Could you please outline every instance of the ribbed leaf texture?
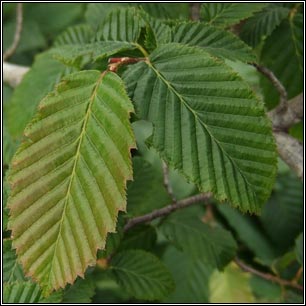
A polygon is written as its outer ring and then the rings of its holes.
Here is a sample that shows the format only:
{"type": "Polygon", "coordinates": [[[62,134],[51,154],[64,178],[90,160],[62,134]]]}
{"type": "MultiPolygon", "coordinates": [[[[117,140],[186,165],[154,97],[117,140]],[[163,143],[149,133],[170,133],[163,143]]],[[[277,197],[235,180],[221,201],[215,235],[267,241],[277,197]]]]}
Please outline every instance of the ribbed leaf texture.
{"type": "Polygon", "coordinates": [[[94,32],[90,26],[86,24],[82,24],[82,25],[71,26],[56,38],[54,42],[54,46],[59,46],[69,44],[84,44],[89,43],[93,40],[94,36],[94,32]]]}
{"type": "Polygon", "coordinates": [[[202,23],[184,23],[176,26],[173,30],[174,33],[173,38],[173,42],[176,42],[190,45],[191,46],[198,46],[203,48],[212,55],[215,56],[225,58],[232,60],[238,60],[246,62],[252,62],[256,61],[256,58],[252,51],[250,47],[243,42],[236,36],[230,32],[202,23]]]}
{"type": "Polygon", "coordinates": [[[38,303],[39,300],[41,296],[41,291],[38,285],[35,283],[29,281],[27,282],[18,282],[8,283],[4,284],[3,289],[3,299],[4,303],[18,304],[21,303],[38,303]]]}
{"type": "Polygon", "coordinates": [[[261,11],[256,13],[243,24],[242,29],[240,33],[240,36],[245,42],[254,47],[260,42],[264,35],[267,38],[289,13],[289,9],[276,4],[271,4],[265,8],[261,11]]]}
{"type": "MultiPolygon", "coordinates": [[[[292,18],[288,20],[287,19],[282,22],[269,37],[265,42],[261,54],[260,62],[272,71],[285,87],[287,91],[289,99],[297,95],[303,91],[303,31],[301,30],[303,27],[303,18],[302,14],[297,14],[292,16],[292,18]]],[[[265,99],[269,108],[274,101],[274,106],[279,100],[279,95],[270,81],[263,77],[265,99]]]]}
{"type": "Polygon", "coordinates": [[[150,56],[146,62],[142,62],[128,68],[123,77],[128,87],[130,95],[135,103],[138,116],[152,122],[154,126],[154,132],[151,140],[152,144],[170,165],[178,169],[191,181],[197,184],[202,192],[212,191],[219,200],[229,199],[232,204],[244,211],[258,212],[270,193],[274,180],[276,169],[276,152],[270,124],[264,113],[263,105],[258,101],[246,83],[223,63],[214,59],[207,53],[199,48],[190,47],[174,43],[158,47],[150,56]]]}
{"type": "Polygon", "coordinates": [[[187,218],[170,218],[165,221],[162,226],[162,230],[165,236],[171,241],[180,249],[187,253],[191,257],[202,260],[208,265],[221,269],[231,261],[235,255],[237,247],[236,243],[230,232],[218,227],[212,227],[196,219],[187,218]]]}
{"type": "Polygon", "coordinates": [[[150,253],[139,250],[130,250],[128,251],[122,252],[115,255],[111,262],[113,274],[117,281],[122,287],[126,291],[137,299],[152,300],[158,300],[165,297],[174,289],[174,285],[172,277],[170,273],[159,259],[150,253]]]}
{"type": "Polygon", "coordinates": [[[264,3],[206,3],[201,5],[201,17],[203,21],[216,26],[223,27],[233,25],[237,23],[241,20],[245,19],[249,17],[254,13],[262,9],[268,5],[264,3]]]}
{"type": "Polygon", "coordinates": [[[51,94],[41,101],[38,113],[25,130],[25,138],[13,159],[9,177],[11,193],[8,203],[11,215],[9,227],[12,231],[13,243],[26,274],[36,278],[47,294],[52,288],[64,287],[67,282],[72,283],[78,275],[82,276],[87,266],[95,264],[97,248],[104,248],[107,233],[115,231],[118,210],[125,210],[126,203],[125,194],[126,180],[132,178],[132,170],[129,150],[135,146],[134,138],[129,121],[129,113],[134,109],[125,92],[124,86],[119,77],[109,72],[85,71],[66,76],[51,94]]]}
{"type": "Polygon", "coordinates": [[[115,41],[136,42],[140,34],[140,30],[141,20],[139,16],[139,11],[134,8],[130,8],[126,9],[121,9],[110,13],[109,15],[101,25],[97,33],[97,40],[115,41]]]}
{"type": "Polygon", "coordinates": [[[6,282],[13,282],[18,280],[19,281],[25,280],[25,278],[22,269],[20,265],[17,261],[15,250],[12,249],[12,244],[11,240],[8,239],[4,239],[6,240],[3,240],[3,267],[2,265],[3,271],[3,281],[6,282]]]}
{"type": "Polygon", "coordinates": [[[7,127],[10,133],[13,138],[19,138],[21,135],[26,125],[31,119],[36,109],[38,104],[43,97],[54,88],[54,85],[60,81],[61,77],[72,72],[72,69],[67,67],[53,58],[52,52],[48,51],[36,56],[34,63],[29,72],[24,77],[19,85],[15,90],[12,97],[5,110],[7,111],[7,127]]]}

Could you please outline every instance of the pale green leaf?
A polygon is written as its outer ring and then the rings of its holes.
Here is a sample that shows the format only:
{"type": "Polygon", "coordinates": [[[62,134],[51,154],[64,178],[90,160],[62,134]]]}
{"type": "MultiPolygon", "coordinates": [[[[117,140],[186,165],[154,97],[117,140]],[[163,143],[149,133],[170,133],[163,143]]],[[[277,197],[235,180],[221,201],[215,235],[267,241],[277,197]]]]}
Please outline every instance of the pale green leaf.
{"type": "Polygon", "coordinates": [[[194,182],[202,192],[212,191],[217,199],[222,200],[229,199],[232,205],[244,211],[259,212],[262,204],[266,201],[271,191],[274,181],[276,170],[276,153],[274,139],[272,135],[270,122],[267,118],[262,104],[257,99],[246,83],[236,74],[222,62],[214,59],[207,53],[199,48],[185,46],[180,44],[173,43],[161,46],[154,50],[147,61],[138,63],[127,69],[123,76],[126,83],[131,97],[135,103],[137,115],[143,119],[151,121],[154,126],[154,133],[150,140],[152,144],[169,165],[181,171],[189,181],[194,182]]]}
{"type": "Polygon", "coordinates": [[[54,59],[53,58],[52,52],[48,51],[37,56],[33,65],[28,73],[24,77],[22,81],[15,90],[10,101],[7,105],[5,109],[7,117],[7,127],[10,133],[13,138],[19,138],[26,125],[32,117],[38,104],[43,97],[54,88],[54,85],[60,81],[61,77],[71,72],[71,68],[68,68],[54,59]]]}
{"type": "Polygon", "coordinates": [[[164,221],[161,227],[163,234],[180,249],[191,257],[197,259],[201,259],[207,265],[221,269],[231,261],[235,255],[237,248],[236,243],[230,232],[227,231],[219,227],[212,227],[204,223],[198,219],[185,217],[184,217],[183,213],[180,218],[170,217],[164,221]]]}
{"type": "Polygon", "coordinates": [[[209,283],[210,291],[210,303],[251,303],[255,302],[252,293],[249,283],[250,274],[243,272],[235,265],[231,264],[223,272],[215,271],[212,275],[209,283]]]}
{"type": "MultiPolygon", "coordinates": [[[[277,78],[281,81],[287,92],[289,100],[303,91],[303,29],[303,14],[295,14],[290,20],[286,19],[275,29],[265,42],[261,54],[260,62],[274,73],[277,78]]],[[[268,108],[273,108],[279,102],[279,95],[271,81],[262,76],[262,84],[264,91],[266,103],[268,108]]]]}
{"type": "Polygon", "coordinates": [[[138,157],[134,157],[133,160],[133,181],[128,183],[127,193],[128,213],[129,216],[137,216],[145,214],[171,203],[171,199],[163,185],[163,179],[161,173],[156,169],[149,163],[142,158],[138,157]]]}
{"type": "Polygon", "coordinates": [[[94,32],[89,25],[85,24],[81,24],[81,25],[72,26],[65,30],[64,32],[57,36],[54,42],[54,46],[59,46],[69,44],[84,44],[89,43],[93,40],[94,36],[94,32]]]}
{"type": "Polygon", "coordinates": [[[3,242],[3,281],[5,282],[9,282],[20,281],[25,280],[25,277],[23,273],[22,269],[20,265],[17,261],[15,250],[12,249],[12,241],[9,239],[4,239],[3,242]]]}
{"type": "Polygon", "coordinates": [[[115,232],[118,210],[125,210],[126,203],[125,194],[126,180],[132,178],[132,168],[130,154],[130,149],[134,147],[134,138],[129,121],[129,113],[133,111],[133,107],[125,92],[124,86],[119,77],[110,72],[85,71],[72,74],[64,78],[54,91],[43,99],[39,106],[39,111],[25,130],[25,138],[13,159],[10,174],[8,178],[11,185],[11,193],[8,203],[11,215],[9,227],[12,231],[13,243],[26,274],[35,277],[46,293],[74,282],[75,278],[83,275],[87,266],[95,264],[97,248],[104,248],[107,232],[115,232]]]}
{"type": "Polygon", "coordinates": [[[277,178],[276,185],[276,189],[269,200],[263,208],[260,218],[266,232],[272,241],[280,250],[280,252],[286,251],[290,246],[293,246],[295,238],[303,229],[303,212],[304,208],[303,193],[303,184],[292,172],[290,173],[281,175],[277,178]]]}
{"type": "Polygon", "coordinates": [[[237,60],[247,62],[252,62],[256,61],[256,58],[250,47],[243,42],[236,36],[230,32],[202,23],[189,22],[177,25],[173,30],[173,42],[176,42],[190,45],[191,46],[199,46],[212,55],[217,57],[226,58],[232,60],[237,60]]]}
{"type": "Polygon", "coordinates": [[[138,299],[153,300],[157,300],[165,298],[174,288],[173,278],[162,262],[154,255],[141,250],[129,250],[115,255],[111,262],[111,268],[114,276],[123,289],[138,299]]]}
{"type": "Polygon", "coordinates": [[[264,8],[262,11],[256,13],[243,24],[242,29],[239,35],[245,42],[254,47],[264,38],[268,37],[289,13],[289,9],[281,6],[277,4],[273,3],[264,8]]]}
{"type": "Polygon", "coordinates": [[[163,259],[167,267],[171,272],[175,281],[175,291],[168,296],[164,301],[167,303],[209,303],[209,279],[214,269],[200,259],[194,260],[186,254],[179,251],[173,247],[168,247],[164,255],[163,259]]]}
{"type": "Polygon", "coordinates": [[[277,254],[272,245],[270,240],[266,236],[264,232],[256,223],[256,220],[249,216],[245,215],[238,211],[232,208],[227,205],[219,205],[218,210],[227,221],[237,234],[240,241],[241,241],[256,255],[256,259],[265,264],[269,266],[272,262],[277,256],[277,254]]]}
{"type": "Polygon", "coordinates": [[[3,287],[3,299],[4,303],[18,304],[19,303],[38,303],[39,300],[41,296],[41,291],[38,285],[37,284],[30,281],[26,281],[28,282],[19,282],[5,283],[3,287]]]}
{"type": "Polygon", "coordinates": [[[302,265],[303,265],[303,242],[304,238],[303,237],[303,233],[302,233],[296,238],[295,243],[295,251],[298,262],[302,265]]]}
{"type": "Polygon", "coordinates": [[[254,13],[264,8],[268,4],[262,3],[204,3],[201,7],[201,17],[203,21],[216,26],[223,27],[233,25],[237,23],[241,20],[245,19],[249,17],[254,13]]]}

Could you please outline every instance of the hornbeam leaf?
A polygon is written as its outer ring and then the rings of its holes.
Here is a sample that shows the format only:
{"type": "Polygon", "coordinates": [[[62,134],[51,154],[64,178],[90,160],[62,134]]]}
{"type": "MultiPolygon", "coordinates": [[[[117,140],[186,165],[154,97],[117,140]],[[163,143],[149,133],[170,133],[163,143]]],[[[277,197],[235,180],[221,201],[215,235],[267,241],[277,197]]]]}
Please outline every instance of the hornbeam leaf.
{"type": "Polygon", "coordinates": [[[138,116],[153,123],[154,127],[151,143],[171,166],[178,169],[203,192],[212,191],[219,200],[229,199],[232,204],[244,211],[258,212],[270,194],[274,181],[276,169],[276,151],[270,123],[265,114],[263,105],[255,96],[246,83],[225,64],[213,58],[202,49],[173,43],[158,47],[145,62],[141,62],[127,69],[123,77],[128,86],[130,95],[135,103],[138,116]]]}
{"type": "Polygon", "coordinates": [[[3,289],[3,299],[4,303],[10,303],[14,304],[21,303],[38,303],[41,296],[41,291],[38,285],[37,284],[30,281],[26,281],[28,282],[21,282],[5,283],[3,289]]]}
{"type": "Polygon", "coordinates": [[[239,23],[239,21],[249,17],[255,12],[259,11],[268,5],[265,3],[206,3],[201,5],[201,16],[205,22],[216,26],[223,27],[229,26],[234,24],[239,23]]]}
{"type": "Polygon", "coordinates": [[[67,282],[72,283],[78,275],[83,276],[86,266],[95,264],[97,248],[104,248],[107,232],[115,232],[118,211],[126,208],[126,180],[132,177],[130,149],[136,147],[129,119],[129,113],[133,111],[133,107],[125,91],[124,86],[119,77],[110,72],[85,71],[69,75],[57,86],[56,90],[47,96],[40,103],[38,113],[25,129],[25,138],[13,159],[8,179],[11,185],[11,192],[8,204],[10,211],[10,219],[8,227],[12,230],[13,244],[26,274],[37,280],[47,295],[52,289],[64,287],[67,282]]]}
{"type": "Polygon", "coordinates": [[[214,267],[221,269],[231,261],[235,255],[237,247],[236,243],[230,232],[218,227],[210,227],[209,225],[205,224],[199,220],[192,218],[172,218],[172,217],[164,222],[162,226],[162,230],[166,237],[187,254],[196,259],[200,259],[208,265],[214,267]]]}
{"type": "Polygon", "coordinates": [[[198,46],[203,48],[214,56],[225,58],[232,60],[238,60],[246,62],[252,62],[256,61],[256,58],[252,51],[250,47],[243,42],[235,35],[227,31],[202,23],[184,23],[176,26],[173,31],[173,42],[177,42],[190,45],[191,46],[198,46]]]}
{"type": "Polygon", "coordinates": [[[128,250],[117,254],[111,261],[111,268],[116,281],[129,293],[138,299],[153,300],[158,300],[167,296],[174,288],[174,283],[171,274],[159,259],[152,254],[141,250],[128,250]]]}

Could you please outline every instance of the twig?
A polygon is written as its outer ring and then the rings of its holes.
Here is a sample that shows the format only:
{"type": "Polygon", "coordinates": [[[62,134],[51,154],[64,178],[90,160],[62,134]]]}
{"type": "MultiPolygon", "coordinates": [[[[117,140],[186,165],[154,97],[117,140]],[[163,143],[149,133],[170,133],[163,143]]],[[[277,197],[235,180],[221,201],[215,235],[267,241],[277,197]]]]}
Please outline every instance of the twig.
{"type": "Polygon", "coordinates": [[[164,180],[163,181],[165,189],[166,187],[167,192],[171,198],[172,202],[175,203],[177,202],[175,195],[174,195],[172,187],[169,180],[169,169],[166,163],[162,161],[163,175],[164,180]]]}
{"type": "Polygon", "coordinates": [[[116,73],[119,67],[123,65],[136,63],[140,61],[144,61],[147,59],[145,58],[140,58],[124,57],[120,57],[118,58],[110,58],[108,62],[108,71],[114,72],[116,73]]]}
{"type": "Polygon", "coordinates": [[[247,272],[249,272],[260,277],[269,281],[277,283],[280,285],[294,288],[298,290],[303,292],[303,286],[302,286],[291,281],[290,281],[283,279],[271,274],[262,272],[257,270],[241,261],[240,259],[236,257],[234,261],[241,269],[247,272]]]}
{"type": "Polygon", "coordinates": [[[298,122],[303,118],[303,93],[302,93],[288,101],[287,106],[285,109],[280,105],[274,109],[269,112],[268,115],[272,122],[274,130],[275,129],[286,131],[293,125],[298,122]]]}
{"type": "Polygon", "coordinates": [[[5,62],[3,64],[3,82],[9,85],[14,88],[20,83],[24,75],[30,68],[28,67],[17,65],[12,64],[5,62]]]}
{"type": "Polygon", "coordinates": [[[3,61],[7,60],[7,59],[13,55],[17,48],[20,40],[22,30],[23,18],[23,14],[22,3],[17,3],[16,14],[16,27],[14,36],[12,44],[5,52],[3,55],[3,61]]]}
{"type": "Polygon", "coordinates": [[[171,204],[160,209],[154,211],[145,215],[133,218],[128,221],[124,228],[124,231],[126,231],[138,224],[143,223],[149,222],[157,218],[165,216],[177,210],[194,204],[200,202],[206,201],[210,199],[212,195],[210,194],[212,193],[207,193],[203,194],[200,194],[193,196],[190,197],[171,204]]]}
{"type": "Polygon", "coordinates": [[[200,18],[200,13],[201,3],[192,3],[188,4],[190,5],[190,19],[194,21],[198,21],[200,18]]]}
{"type": "Polygon", "coordinates": [[[274,86],[278,92],[280,96],[280,101],[279,106],[282,108],[286,108],[287,104],[287,92],[283,85],[282,84],[274,74],[272,71],[267,68],[263,66],[261,66],[255,63],[251,64],[261,73],[267,77],[271,82],[274,86]]]}
{"type": "Polygon", "coordinates": [[[278,152],[280,156],[298,176],[303,182],[303,147],[301,143],[296,139],[284,132],[280,131],[274,131],[274,136],[277,144],[278,150],[278,152]]]}
{"type": "Polygon", "coordinates": [[[296,274],[292,280],[292,284],[293,283],[297,284],[303,273],[303,266],[301,266],[298,270],[296,274]]]}

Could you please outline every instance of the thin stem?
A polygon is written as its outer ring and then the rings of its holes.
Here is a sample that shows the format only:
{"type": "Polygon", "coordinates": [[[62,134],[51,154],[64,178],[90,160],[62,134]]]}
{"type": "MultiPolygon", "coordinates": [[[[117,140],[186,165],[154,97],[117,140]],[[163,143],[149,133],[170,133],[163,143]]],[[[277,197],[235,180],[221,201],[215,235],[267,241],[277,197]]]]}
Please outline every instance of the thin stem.
{"type": "Polygon", "coordinates": [[[277,283],[280,285],[294,288],[298,290],[303,292],[303,286],[299,285],[294,282],[283,279],[271,274],[262,272],[255,269],[253,267],[249,266],[236,257],[234,261],[241,269],[247,272],[249,272],[260,277],[269,281],[277,283]]]}
{"type": "Polygon", "coordinates": [[[166,163],[164,161],[162,164],[163,172],[163,176],[164,180],[163,182],[165,187],[167,191],[167,192],[171,198],[172,202],[175,203],[177,202],[177,200],[173,192],[173,190],[169,180],[169,169],[166,163]]]}
{"type": "Polygon", "coordinates": [[[137,43],[133,44],[143,53],[144,57],[149,57],[149,56],[148,52],[139,44],[137,43]]]}
{"type": "Polygon", "coordinates": [[[158,218],[169,215],[171,213],[179,209],[187,207],[196,203],[197,203],[209,200],[212,196],[211,193],[206,193],[204,194],[199,194],[179,201],[175,203],[171,203],[171,204],[160,209],[154,211],[145,215],[133,218],[128,221],[124,228],[124,231],[126,231],[138,224],[150,222],[151,221],[158,218]]]}
{"type": "Polygon", "coordinates": [[[282,108],[286,108],[287,104],[287,94],[286,90],[280,81],[271,70],[270,70],[266,67],[253,63],[252,65],[261,73],[269,79],[278,92],[280,96],[280,107],[282,108]]]}
{"type": "Polygon", "coordinates": [[[201,3],[192,3],[188,4],[190,5],[190,19],[194,21],[196,21],[200,20],[200,13],[201,3]]]}
{"type": "Polygon", "coordinates": [[[17,48],[20,40],[21,36],[23,21],[23,14],[22,3],[17,3],[16,14],[16,27],[14,36],[12,44],[6,51],[3,55],[3,61],[7,60],[7,59],[13,55],[17,48]]]}

